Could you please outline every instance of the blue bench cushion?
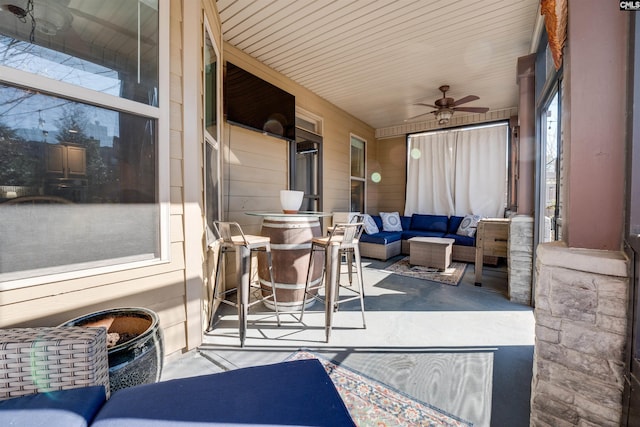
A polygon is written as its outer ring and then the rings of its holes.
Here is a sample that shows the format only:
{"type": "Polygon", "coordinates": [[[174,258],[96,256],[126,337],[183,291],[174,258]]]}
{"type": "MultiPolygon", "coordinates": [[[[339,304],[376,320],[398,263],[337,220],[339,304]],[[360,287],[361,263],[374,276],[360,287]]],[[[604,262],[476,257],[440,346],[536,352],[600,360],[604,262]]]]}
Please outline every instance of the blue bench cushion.
{"type": "Polygon", "coordinates": [[[412,216],[410,230],[413,231],[426,231],[446,233],[448,225],[448,216],[444,215],[413,214],[412,216]]]}
{"type": "Polygon", "coordinates": [[[456,234],[458,229],[464,218],[463,216],[450,216],[448,224],[447,233],[452,234],[456,234]]]}
{"type": "Polygon", "coordinates": [[[412,217],[410,216],[400,216],[401,223],[403,231],[404,230],[408,230],[410,229],[412,217]]]}
{"type": "Polygon", "coordinates": [[[454,244],[462,246],[475,246],[475,238],[473,237],[463,236],[453,233],[447,233],[442,237],[454,239],[455,243],[454,244]]]}
{"type": "Polygon", "coordinates": [[[406,231],[402,233],[402,238],[403,240],[407,240],[414,237],[444,237],[445,233],[444,232],[434,231],[419,231],[415,230],[411,229],[413,230],[406,231]]]}
{"type": "Polygon", "coordinates": [[[385,245],[393,242],[401,240],[402,234],[401,232],[388,232],[383,231],[370,235],[362,234],[360,238],[360,242],[370,243],[381,244],[385,245]]]}
{"type": "Polygon", "coordinates": [[[106,399],[104,386],[91,386],[72,389],[33,394],[0,401],[0,426],[27,427],[86,427],[90,425],[96,414],[102,406],[106,399]]]}
{"type": "Polygon", "coordinates": [[[237,425],[286,426],[355,426],[343,401],[318,359],[285,362],[269,365],[239,369],[216,374],[173,380],[127,388],[116,391],[97,416],[93,426],[97,427],[186,426],[201,426],[207,423],[218,425],[237,425]]]}

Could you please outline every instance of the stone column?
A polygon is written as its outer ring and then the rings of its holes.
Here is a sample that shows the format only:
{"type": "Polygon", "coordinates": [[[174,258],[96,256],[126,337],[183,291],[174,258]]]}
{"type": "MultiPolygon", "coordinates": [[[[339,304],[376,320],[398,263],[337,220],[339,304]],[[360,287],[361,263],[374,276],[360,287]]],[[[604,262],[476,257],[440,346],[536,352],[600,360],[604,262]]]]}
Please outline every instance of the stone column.
{"type": "Polygon", "coordinates": [[[517,215],[511,218],[509,230],[508,265],[508,296],[511,301],[527,305],[531,305],[532,290],[533,248],[533,217],[524,215],[517,215]]]}
{"type": "Polygon", "coordinates": [[[536,334],[531,399],[530,426],[606,426],[617,427],[621,419],[622,407],[623,379],[629,291],[629,281],[627,271],[627,260],[622,252],[612,251],[567,248],[562,242],[540,244],[537,249],[535,299],[536,334]]]}

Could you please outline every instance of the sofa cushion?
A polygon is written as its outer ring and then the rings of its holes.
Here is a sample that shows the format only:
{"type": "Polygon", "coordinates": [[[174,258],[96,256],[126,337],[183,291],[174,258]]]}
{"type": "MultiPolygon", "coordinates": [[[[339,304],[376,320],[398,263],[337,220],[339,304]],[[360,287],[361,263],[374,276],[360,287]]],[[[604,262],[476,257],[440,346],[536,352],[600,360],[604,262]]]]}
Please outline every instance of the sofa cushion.
{"type": "Polygon", "coordinates": [[[131,387],[116,391],[97,416],[93,427],[201,426],[210,424],[221,425],[344,426],[355,426],[343,401],[321,363],[316,359],[287,362],[233,370],[220,373],[173,380],[131,387]]]}
{"type": "Polygon", "coordinates": [[[384,229],[383,228],[382,218],[378,215],[371,215],[371,216],[379,229],[380,230],[384,229]]]}
{"type": "Polygon", "coordinates": [[[448,224],[447,233],[454,234],[456,234],[461,223],[464,217],[462,216],[450,216],[449,219],[448,224]]]}
{"type": "Polygon", "coordinates": [[[413,214],[412,217],[410,229],[412,231],[426,231],[446,233],[447,231],[448,220],[448,216],[444,215],[413,214]]]}
{"type": "Polygon", "coordinates": [[[88,427],[105,401],[106,397],[104,386],[90,386],[85,387],[33,394],[0,401],[0,426],[57,427],[88,427]]]}
{"type": "Polygon", "coordinates": [[[388,232],[382,231],[371,235],[363,234],[358,241],[368,243],[372,243],[385,245],[393,242],[401,240],[403,234],[399,232],[388,232]]]}
{"type": "Polygon", "coordinates": [[[454,233],[448,233],[443,236],[445,238],[450,238],[455,240],[454,244],[456,245],[463,246],[475,246],[475,241],[476,241],[475,237],[462,236],[454,233]]]}
{"type": "Polygon", "coordinates": [[[373,234],[377,233],[380,231],[377,225],[371,216],[367,214],[364,214],[363,219],[363,228],[365,233],[370,235],[373,234]]]}
{"type": "Polygon", "coordinates": [[[382,219],[383,225],[383,231],[403,231],[401,222],[400,217],[398,212],[379,212],[382,219]]]}
{"type": "Polygon", "coordinates": [[[463,236],[474,237],[476,232],[478,223],[481,218],[479,215],[466,215],[460,224],[456,233],[463,236]]]}
{"type": "Polygon", "coordinates": [[[444,237],[445,233],[442,232],[430,231],[412,230],[414,229],[407,231],[406,231],[402,233],[402,240],[407,240],[414,237],[444,237]]]}
{"type": "Polygon", "coordinates": [[[400,216],[400,219],[403,231],[409,230],[411,225],[411,221],[412,217],[410,216],[400,216]]]}

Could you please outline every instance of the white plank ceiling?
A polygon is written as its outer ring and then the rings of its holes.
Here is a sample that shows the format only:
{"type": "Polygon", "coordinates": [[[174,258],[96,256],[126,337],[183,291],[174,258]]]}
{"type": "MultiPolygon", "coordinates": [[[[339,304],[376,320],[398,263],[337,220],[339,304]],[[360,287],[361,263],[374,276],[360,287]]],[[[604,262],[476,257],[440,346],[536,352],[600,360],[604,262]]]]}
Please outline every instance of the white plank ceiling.
{"type": "MultiPolygon", "coordinates": [[[[491,111],[517,108],[516,64],[519,57],[530,53],[538,20],[538,0],[217,0],[225,41],[300,84],[376,129],[401,125],[410,117],[430,112],[431,108],[413,105],[419,101],[431,104],[443,94],[437,88],[444,84],[452,86],[447,96],[458,99],[470,94],[477,95],[481,99],[464,105],[471,107],[488,107],[491,111]]],[[[417,120],[431,120],[434,116],[427,114],[417,120]]]]}

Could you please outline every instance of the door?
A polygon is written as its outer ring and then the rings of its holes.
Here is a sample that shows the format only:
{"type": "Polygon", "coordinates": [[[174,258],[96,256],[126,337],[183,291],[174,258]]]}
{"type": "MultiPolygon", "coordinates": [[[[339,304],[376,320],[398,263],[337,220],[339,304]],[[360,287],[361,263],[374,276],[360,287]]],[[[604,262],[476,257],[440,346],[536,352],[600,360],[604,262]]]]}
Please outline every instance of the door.
{"type": "Polygon", "coordinates": [[[290,189],[304,192],[304,197],[300,211],[322,211],[321,194],[321,181],[322,141],[322,136],[298,127],[296,129],[296,141],[291,143],[290,166],[290,189]]]}

